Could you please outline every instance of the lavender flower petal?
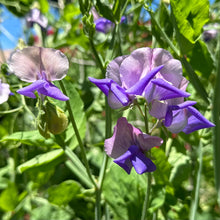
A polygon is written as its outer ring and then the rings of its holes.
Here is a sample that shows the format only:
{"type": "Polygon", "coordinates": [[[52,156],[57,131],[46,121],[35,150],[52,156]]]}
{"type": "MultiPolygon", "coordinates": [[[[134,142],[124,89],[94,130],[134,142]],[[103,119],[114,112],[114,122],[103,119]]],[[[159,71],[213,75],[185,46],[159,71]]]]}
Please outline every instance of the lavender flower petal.
{"type": "Polygon", "coordinates": [[[106,139],[104,144],[106,153],[111,157],[113,158],[117,158],[126,152],[130,146],[134,143],[132,132],[133,132],[133,126],[127,122],[126,118],[122,117],[123,118],[119,118],[115,127],[114,128],[113,136],[110,138],[106,139]]]}
{"type": "Polygon", "coordinates": [[[9,85],[6,83],[1,83],[1,78],[0,80],[0,104],[1,104],[7,101],[11,92],[10,93],[9,85]]]}

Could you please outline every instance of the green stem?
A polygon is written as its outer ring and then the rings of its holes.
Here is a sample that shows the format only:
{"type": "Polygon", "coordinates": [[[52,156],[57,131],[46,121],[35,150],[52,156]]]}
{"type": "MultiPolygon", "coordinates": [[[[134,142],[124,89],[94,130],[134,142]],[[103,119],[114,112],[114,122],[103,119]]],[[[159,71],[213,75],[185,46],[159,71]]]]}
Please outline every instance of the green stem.
{"type": "Polygon", "coordinates": [[[152,11],[148,8],[145,9],[150,13],[151,19],[156,25],[160,31],[161,35],[166,41],[172,50],[173,50],[177,57],[180,57],[180,53],[179,51],[172,42],[167,35],[160,25],[158,21],[157,21],[153,15],[152,11]]]}
{"type": "MultiPolygon", "coordinates": [[[[148,176],[147,186],[146,193],[143,206],[142,211],[141,220],[145,220],[147,216],[147,211],[149,206],[150,196],[151,186],[152,180],[152,176],[150,172],[146,175],[148,176]]],[[[144,114],[145,128],[147,135],[149,131],[148,121],[147,114],[147,106],[145,103],[144,110],[144,114]]],[[[149,153],[150,155],[150,150],[149,153]]]]}
{"type": "Polygon", "coordinates": [[[100,69],[101,69],[102,74],[105,75],[105,67],[104,69],[103,64],[101,60],[99,55],[98,54],[93,41],[91,38],[90,41],[91,48],[95,56],[95,57],[100,69]]]}
{"type": "Polygon", "coordinates": [[[216,54],[216,64],[217,68],[216,73],[216,82],[214,91],[213,108],[213,120],[216,126],[213,129],[213,134],[214,132],[213,139],[213,153],[214,161],[215,179],[215,184],[217,192],[217,198],[219,206],[220,206],[220,174],[219,170],[220,164],[220,120],[220,100],[219,96],[220,92],[220,85],[219,87],[220,79],[220,36],[219,34],[216,54]]]}
{"type": "Polygon", "coordinates": [[[0,114],[6,114],[13,113],[19,111],[23,108],[24,108],[24,106],[20,106],[20,107],[10,110],[4,111],[0,111],[0,114]]]}
{"type": "MultiPolygon", "coordinates": [[[[92,175],[90,170],[88,161],[86,155],[85,149],[84,148],[83,143],[80,136],[75,120],[70,104],[69,99],[67,102],[66,100],[67,109],[69,113],[69,117],[73,127],[77,140],[81,150],[81,153],[84,164],[86,168],[87,173],[91,181],[96,188],[97,186],[97,185],[92,175]]],[[[62,81],[59,81],[61,89],[62,89],[63,93],[67,96],[68,96],[66,90],[62,81]]]]}
{"type": "Polygon", "coordinates": [[[203,155],[202,142],[200,139],[199,150],[198,148],[199,156],[199,166],[197,176],[195,183],[196,184],[195,193],[194,199],[192,199],[190,214],[190,220],[196,220],[196,214],[198,206],[199,200],[199,193],[201,178],[202,173],[203,159],[203,155]]]}
{"type": "Polygon", "coordinates": [[[147,215],[147,210],[149,206],[150,195],[151,187],[152,178],[151,173],[148,173],[148,175],[147,188],[144,202],[142,211],[141,220],[145,220],[147,215]]]}

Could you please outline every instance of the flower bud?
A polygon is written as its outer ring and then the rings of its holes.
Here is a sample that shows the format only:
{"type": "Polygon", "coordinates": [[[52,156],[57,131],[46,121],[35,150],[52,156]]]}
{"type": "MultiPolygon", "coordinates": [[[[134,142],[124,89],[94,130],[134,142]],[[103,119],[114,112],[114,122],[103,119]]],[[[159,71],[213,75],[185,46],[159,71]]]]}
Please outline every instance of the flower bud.
{"type": "Polygon", "coordinates": [[[41,134],[43,136],[47,138],[51,135],[49,133],[55,134],[59,134],[61,133],[67,128],[68,124],[68,119],[63,110],[57,106],[52,103],[48,101],[47,100],[44,104],[40,113],[39,121],[38,126],[39,131],[41,134]]]}

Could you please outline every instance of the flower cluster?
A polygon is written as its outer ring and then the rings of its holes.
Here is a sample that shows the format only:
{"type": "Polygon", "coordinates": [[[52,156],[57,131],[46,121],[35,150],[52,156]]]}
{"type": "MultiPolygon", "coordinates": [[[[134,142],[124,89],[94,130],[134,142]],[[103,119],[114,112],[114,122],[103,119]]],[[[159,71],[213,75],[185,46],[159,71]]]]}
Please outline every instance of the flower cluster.
{"type": "MultiPolygon", "coordinates": [[[[163,126],[173,133],[178,133],[182,131],[187,134],[200,129],[213,127],[215,125],[209,121],[197,110],[192,106],[197,103],[194,101],[185,101],[183,100],[191,95],[185,91],[189,82],[182,76],[182,66],[179,60],[174,59],[170,53],[164,49],[158,48],[153,49],[149,48],[140,48],[135,50],[129,55],[118,57],[109,63],[107,70],[105,79],[96,79],[89,76],[89,80],[93,83],[107,96],[109,105],[112,109],[117,109],[122,107],[131,105],[141,95],[146,101],[149,107],[149,114],[159,120],[163,126]]],[[[143,153],[146,149],[148,150],[154,146],[159,146],[162,141],[157,137],[151,137],[140,140],[141,135],[129,124],[123,119],[119,119],[115,129],[113,137],[105,141],[105,147],[108,155],[117,159],[113,160],[122,167],[129,173],[132,163],[138,174],[139,173],[154,171],[154,167],[150,161],[143,153]],[[146,147],[150,138],[157,141],[154,142],[150,141],[152,147],[146,147]]]]}
{"type": "Polygon", "coordinates": [[[62,93],[56,86],[51,83],[51,81],[60,80],[65,77],[69,67],[69,63],[67,57],[60,51],[49,48],[33,47],[28,47],[21,50],[17,50],[12,53],[8,62],[10,70],[18,77],[23,81],[27,82],[31,82],[32,84],[16,91],[20,94],[27,96],[31,98],[35,98],[34,92],[36,91],[40,94],[43,99],[45,95],[58,100],[65,101],[70,99],[62,93]]]}

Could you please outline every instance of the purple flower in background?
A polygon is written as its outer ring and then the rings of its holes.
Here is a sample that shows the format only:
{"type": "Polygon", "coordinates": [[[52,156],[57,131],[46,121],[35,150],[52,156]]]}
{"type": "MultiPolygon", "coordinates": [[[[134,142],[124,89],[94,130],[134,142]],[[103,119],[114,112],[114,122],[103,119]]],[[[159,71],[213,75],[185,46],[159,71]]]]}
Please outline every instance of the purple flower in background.
{"type": "Polygon", "coordinates": [[[138,174],[141,174],[147,172],[152,172],[156,170],[156,166],[145,154],[145,152],[149,151],[152,147],[159,146],[164,142],[161,138],[155,136],[151,136],[142,132],[142,131],[134,127],[128,123],[126,118],[123,117],[118,119],[116,126],[115,125],[113,136],[110,138],[105,140],[104,146],[106,151],[107,155],[115,159],[114,162],[120,166],[121,166],[129,175],[133,166],[138,174]]]}
{"type": "MultiPolygon", "coordinates": [[[[114,23],[109,20],[105,18],[101,18],[103,17],[99,18],[96,20],[95,20],[94,24],[95,22],[95,27],[98,32],[101,32],[105,34],[109,32],[111,29],[112,28],[114,27],[114,23]]],[[[122,16],[121,21],[122,24],[126,19],[126,17],[124,16],[122,16]]]]}
{"type": "Polygon", "coordinates": [[[28,82],[32,82],[32,84],[17,91],[20,94],[33,98],[35,98],[34,92],[36,91],[43,96],[47,96],[63,101],[70,99],[62,93],[56,86],[51,83],[51,81],[60,80],[65,77],[69,67],[69,63],[67,58],[61,51],[50,48],[32,47],[28,47],[21,50],[17,50],[12,53],[8,62],[10,70],[23,81],[28,82]]]}
{"type": "Polygon", "coordinates": [[[180,62],[172,57],[170,53],[160,48],[153,49],[149,48],[141,48],[132,52],[131,55],[118,57],[109,63],[106,74],[106,79],[95,79],[90,77],[89,80],[101,89],[108,98],[108,102],[111,108],[116,109],[130,104],[137,95],[145,97],[149,103],[155,100],[164,100],[182,97],[187,97],[191,95],[180,87],[187,81],[182,75],[182,67],[180,62]]]}
{"type": "Polygon", "coordinates": [[[1,104],[7,101],[9,97],[9,96],[11,93],[9,87],[10,86],[6,83],[2,83],[0,78],[0,104],[1,104]]]}
{"type": "Polygon", "coordinates": [[[98,32],[101,32],[105,34],[109,32],[114,25],[114,23],[113,23],[109,20],[105,18],[99,18],[93,23],[95,23],[95,27],[98,32]]]}
{"type": "Polygon", "coordinates": [[[193,107],[191,107],[197,103],[194,101],[187,101],[179,104],[164,103],[160,102],[154,102],[150,111],[151,115],[163,121],[164,126],[166,126],[168,130],[172,132],[173,133],[178,133],[182,131],[187,134],[191,133],[197,130],[205,128],[209,128],[215,126],[214,124],[209,121],[197,110],[193,107]]]}
{"type": "Polygon", "coordinates": [[[216,38],[218,33],[220,29],[220,25],[217,23],[213,23],[215,24],[209,24],[204,26],[203,38],[205,42],[208,42],[213,39],[216,38]]]}
{"type": "Polygon", "coordinates": [[[28,14],[27,13],[26,19],[27,25],[30,27],[32,27],[34,23],[37,23],[41,27],[45,29],[46,29],[48,24],[48,20],[45,16],[41,14],[40,10],[36,8],[33,9],[32,8],[28,14]]]}
{"type": "MultiPolygon", "coordinates": [[[[111,21],[105,18],[99,16],[99,15],[95,9],[94,6],[91,10],[91,12],[93,16],[96,30],[99,32],[101,32],[105,34],[109,32],[114,26],[114,23],[111,21]]],[[[124,17],[123,15],[121,18],[121,23],[123,23],[126,19],[125,15],[124,17]]]]}

